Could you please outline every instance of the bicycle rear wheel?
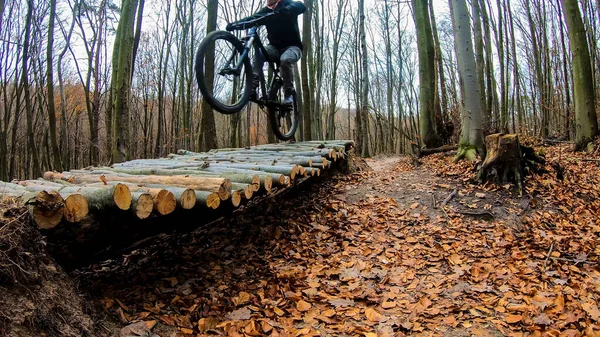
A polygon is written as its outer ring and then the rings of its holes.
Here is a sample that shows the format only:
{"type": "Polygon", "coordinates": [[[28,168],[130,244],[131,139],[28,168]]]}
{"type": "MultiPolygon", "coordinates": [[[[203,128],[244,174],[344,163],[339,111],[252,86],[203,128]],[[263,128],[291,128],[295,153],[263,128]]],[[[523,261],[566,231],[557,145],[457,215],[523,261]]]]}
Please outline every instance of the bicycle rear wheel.
{"type": "Polygon", "coordinates": [[[208,34],[202,41],[196,54],[195,63],[196,80],[204,99],[216,110],[225,114],[230,114],[238,112],[247,104],[252,88],[252,71],[249,56],[245,56],[238,71],[236,67],[240,60],[244,51],[244,46],[240,40],[231,33],[224,31],[215,31],[208,34]],[[214,63],[210,57],[214,51],[214,63]]]}
{"type": "Polygon", "coordinates": [[[285,106],[280,103],[284,100],[284,90],[281,81],[274,81],[269,93],[268,113],[272,130],[277,138],[283,141],[289,140],[293,138],[300,122],[300,112],[298,108],[298,103],[296,93],[293,93],[293,104],[290,106],[285,106]]]}

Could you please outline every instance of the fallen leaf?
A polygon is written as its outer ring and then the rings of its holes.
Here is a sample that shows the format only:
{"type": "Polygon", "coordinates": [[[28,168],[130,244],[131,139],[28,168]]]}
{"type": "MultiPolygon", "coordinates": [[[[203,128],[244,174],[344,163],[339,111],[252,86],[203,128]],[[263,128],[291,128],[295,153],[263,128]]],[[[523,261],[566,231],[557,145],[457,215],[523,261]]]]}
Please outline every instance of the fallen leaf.
{"type": "Polygon", "coordinates": [[[382,308],[387,309],[388,309],[396,307],[396,303],[395,302],[391,302],[387,301],[389,302],[383,302],[382,304],[382,308]]]}
{"type": "Polygon", "coordinates": [[[600,312],[596,304],[592,302],[587,302],[582,304],[582,307],[585,312],[593,319],[591,320],[597,321],[600,317],[600,312]]]}
{"type": "Polygon", "coordinates": [[[382,319],[382,315],[372,308],[368,308],[365,310],[365,314],[368,320],[372,322],[378,322],[382,319]]]}
{"type": "Polygon", "coordinates": [[[250,319],[251,315],[251,313],[249,309],[245,307],[236,310],[228,314],[226,317],[229,320],[246,320],[250,319]]]}
{"type": "Polygon", "coordinates": [[[309,310],[312,306],[311,304],[303,300],[301,300],[297,302],[296,307],[300,312],[305,312],[309,310]]]}
{"type": "Polygon", "coordinates": [[[551,325],[553,322],[549,317],[547,314],[543,313],[533,319],[533,321],[535,324],[544,325],[551,325]]]}
{"type": "Polygon", "coordinates": [[[236,306],[244,305],[250,301],[251,296],[249,293],[245,292],[241,291],[238,296],[233,298],[233,301],[236,306]]]}
{"type": "Polygon", "coordinates": [[[510,324],[512,324],[520,322],[522,319],[522,315],[507,315],[506,318],[506,322],[510,324]]]}
{"type": "Polygon", "coordinates": [[[352,300],[340,299],[332,299],[328,302],[332,305],[336,307],[348,307],[356,305],[354,304],[356,303],[352,300]]]}

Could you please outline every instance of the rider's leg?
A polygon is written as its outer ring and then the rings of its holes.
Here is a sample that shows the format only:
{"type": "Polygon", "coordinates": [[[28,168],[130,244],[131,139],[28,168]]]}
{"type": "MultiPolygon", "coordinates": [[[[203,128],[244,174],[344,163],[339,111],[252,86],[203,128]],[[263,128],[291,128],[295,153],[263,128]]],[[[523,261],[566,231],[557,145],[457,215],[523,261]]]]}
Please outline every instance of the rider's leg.
{"type": "Polygon", "coordinates": [[[280,61],[281,76],[284,82],[284,91],[285,95],[283,104],[290,104],[293,102],[292,95],[294,91],[294,64],[299,61],[302,55],[302,51],[297,47],[293,46],[286,49],[281,56],[280,61]]]}
{"type": "MultiPolygon", "coordinates": [[[[255,94],[260,84],[260,79],[264,78],[264,74],[263,69],[265,61],[265,57],[260,49],[256,49],[254,56],[253,65],[253,93],[255,94]]],[[[265,49],[270,59],[275,60],[279,59],[279,51],[275,47],[271,45],[266,45],[265,49]]]]}
{"type": "Polygon", "coordinates": [[[253,94],[256,95],[256,92],[258,88],[260,81],[259,81],[261,74],[262,76],[262,71],[265,60],[264,56],[263,56],[261,51],[257,48],[254,55],[253,64],[253,79],[252,83],[253,87],[253,94]]]}

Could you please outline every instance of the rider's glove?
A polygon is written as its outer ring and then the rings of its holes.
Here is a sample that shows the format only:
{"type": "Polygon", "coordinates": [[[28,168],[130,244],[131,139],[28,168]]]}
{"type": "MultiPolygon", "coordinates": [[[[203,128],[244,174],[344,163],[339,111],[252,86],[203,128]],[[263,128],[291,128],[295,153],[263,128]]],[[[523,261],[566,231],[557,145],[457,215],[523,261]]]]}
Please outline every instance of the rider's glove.
{"type": "Polygon", "coordinates": [[[225,31],[232,31],[234,30],[233,26],[234,27],[232,23],[228,23],[225,29],[227,30],[225,31]]]}

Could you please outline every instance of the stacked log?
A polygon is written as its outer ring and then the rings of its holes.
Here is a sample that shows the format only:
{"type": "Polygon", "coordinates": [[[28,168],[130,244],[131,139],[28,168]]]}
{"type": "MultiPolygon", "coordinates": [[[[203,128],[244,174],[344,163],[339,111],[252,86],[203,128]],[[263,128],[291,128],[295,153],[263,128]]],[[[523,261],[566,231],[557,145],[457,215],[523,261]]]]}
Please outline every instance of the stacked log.
{"type": "Polygon", "coordinates": [[[180,150],[164,158],[154,159],[139,159],[103,167],[93,167],[65,172],[46,172],[42,178],[36,180],[16,181],[9,183],[0,182],[0,197],[8,197],[22,200],[28,207],[34,222],[42,229],[54,231],[58,228],[68,229],[72,233],[77,233],[79,228],[91,228],[90,223],[111,219],[124,222],[123,228],[137,225],[136,221],[148,221],[178,213],[192,212],[201,221],[207,221],[212,217],[244,205],[260,196],[267,196],[277,190],[286,189],[303,180],[318,176],[332,168],[334,163],[347,159],[349,149],[353,147],[352,141],[310,141],[312,142],[270,144],[245,148],[218,149],[203,153],[180,150]]]}

